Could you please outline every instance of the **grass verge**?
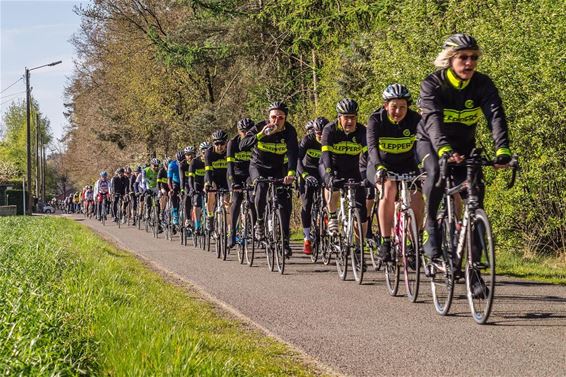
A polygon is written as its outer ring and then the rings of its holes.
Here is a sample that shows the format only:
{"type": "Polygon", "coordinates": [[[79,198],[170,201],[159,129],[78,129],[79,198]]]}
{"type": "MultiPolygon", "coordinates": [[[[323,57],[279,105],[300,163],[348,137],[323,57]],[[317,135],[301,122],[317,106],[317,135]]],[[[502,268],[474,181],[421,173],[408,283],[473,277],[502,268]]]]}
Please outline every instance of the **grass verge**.
{"type": "Polygon", "coordinates": [[[501,252],[496,254],[497,260],[497,273],[500,274],[523,278],[531,280],[546,282],[557,284],[566,285],[566,264],[557,258],[545,257],[535,257],[528,259],[522,257],[508,252],[501,252]]]}
{"type": "Polygon", "coordinates": [[[215,311],[213,306],[183,288],[169,284],[131,255],[119,250],[71,220],[53,217],[0,217],[0,297],[0,374],[6,375],[215,376],[307,376],[319,374],[314,368],[304,365],[289,348],[236,321],[224,318],[215,311]]]}

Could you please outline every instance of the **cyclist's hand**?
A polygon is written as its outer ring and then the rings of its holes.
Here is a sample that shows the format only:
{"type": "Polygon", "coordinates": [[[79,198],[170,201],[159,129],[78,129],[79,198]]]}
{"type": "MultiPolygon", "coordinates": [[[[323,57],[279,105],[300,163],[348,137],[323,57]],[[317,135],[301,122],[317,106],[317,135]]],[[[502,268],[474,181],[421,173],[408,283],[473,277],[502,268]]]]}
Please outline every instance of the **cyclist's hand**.
{"type": "Polygon", "coordinates": [[[166,195],[167,191],[163,188],[161,188],[161,191],[160,189],[162,195],[166,195]]]}
{"type": "Polygon", "coordinates": [[[376,170],[375,179],[375,181],[376,185],[381,184],[383,183],[386,178],[387,174],[387,170],[383,168],[376,170]]]}
{"type": "Polygon", "coordinates": [[[313,176],[309,175],[305,177],[305,181],[308,187],[316,188],[318,185],[318,180],[313,176]]]}
{"type": "Polygon", "coordinates": [[[295,177],[293,176],[286,176],[283,178],[283,182],[285,185],[289,185],[293,183],[295,179],[295,177]]]}
{"type": "Polygon", "coordinates": [[[465,156],[458,154],[460,153],[454,152],[453,152],[448,159],[448,162],[452,162],[458,164],[463,162],[465,158],[465,156]]]}
{"type": "Polygon", "coordinates": [[[242,187],[240,186],[242,185],[237,184],[233,184],[231,185],[232,191],[240,191],[242,187]]]}
{"type": "Polygon", "coordinates": [[[495,158],[494,163],[494,167],[498,168],[505,167],[508,165],[511,160],[511,157],[512,156],[504,154],[506,155],[500,155],[495,158]]]}
{"type": "Polygon", "coordinates": [[[212,184],[210,182],[206,182],[204,186],[204,190],[205,192],[209,191],[212,187],[212,184]]]}

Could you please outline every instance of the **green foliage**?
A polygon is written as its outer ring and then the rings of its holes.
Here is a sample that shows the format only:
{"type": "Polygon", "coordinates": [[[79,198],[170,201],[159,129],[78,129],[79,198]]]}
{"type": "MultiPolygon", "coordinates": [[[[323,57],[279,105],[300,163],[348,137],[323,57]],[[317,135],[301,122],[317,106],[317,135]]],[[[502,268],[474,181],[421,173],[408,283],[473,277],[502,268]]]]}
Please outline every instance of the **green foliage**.
{"type": "Polygon", "coordinates": [[[71,220],[52,217],[0,218],[0,255],[0,372],[4,375],[49,375],[208,376],[309,376],[315,373],[297,361],[296,356],[285,346],[248,329],[232,319],[222,318],[213,307],[195,294],[163,282],[161,276],[149,271],[134,257],[115,248],[71,220]]]}

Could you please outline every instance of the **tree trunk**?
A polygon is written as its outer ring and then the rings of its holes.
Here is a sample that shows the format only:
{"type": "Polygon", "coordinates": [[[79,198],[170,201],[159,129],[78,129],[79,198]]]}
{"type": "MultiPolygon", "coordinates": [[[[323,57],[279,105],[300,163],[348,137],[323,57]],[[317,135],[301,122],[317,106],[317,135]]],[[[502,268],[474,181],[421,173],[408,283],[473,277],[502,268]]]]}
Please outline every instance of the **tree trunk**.
{"type": "Polygon", "coordinates": [[[206,68],[205,73],[205,77],[207,85],[207,88],[209,100],[210,103],[214,103],[215,101],[214,95],[213,88],[212,78],[210,72],[208,68],[206,68]]]}
{"type": "Polygon", "coordinates": [[[315,49],[314,48],[311,50],[312,56],[312,66],[313,88],[313,97],[314,101],[315,111],[316,113],[318,110],[318,86],[317,65],[317,58],[315,49]]]}

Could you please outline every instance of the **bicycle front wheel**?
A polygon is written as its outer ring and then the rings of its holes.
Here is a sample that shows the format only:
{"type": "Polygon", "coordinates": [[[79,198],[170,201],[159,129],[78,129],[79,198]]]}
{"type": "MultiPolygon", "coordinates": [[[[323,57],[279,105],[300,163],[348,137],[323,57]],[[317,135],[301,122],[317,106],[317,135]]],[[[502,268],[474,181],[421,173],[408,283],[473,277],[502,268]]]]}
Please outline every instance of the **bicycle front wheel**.
{"type": "Polygon", "coordinates": [[[221,226],[219,234],[219,238],[221,246],[221,250],[222,258],[225,261],[227,258],[228,249],[227,246],[227,219],[226,212],[224,207],[222,207],[220,219],[220,226],[221,226]]]}
{"type": "Polygon", "coordinates": [[[256,243],[254,239],[254,231],[252,211],[247,208],[245,220],[243,244],[245,255],[245,260],[250,268],[253,264],[255,251],[255,247],[256,243]]]}
{"type": "Polygon", "coordinates": [[[395,242],[392,243],[391,254],[392,261],[385,263],[385,277],[388,294],[392,296],[396,296],[398,292],[400,276],[399,260],[400,256],[400,246],[395,242]]]}
{"type": "Polygon", "coordinates": [[[321,215],[319,217],[319,228],[320,242],[319,240],[320,245],[319,247],[322,261],[324,265],[330,264],[332,252],[331,254],[330,237],[327,232],[328,216],[328,212],[326,208],[321,211],[321,215]]]}
{"type": "Polygon", "coordinates": [[[277,266],[278,271],[283,275],[285,267],[286,252],[284,246],[284,236],[282,223],[280,210],[276,209],[273,215],[273,238],[275,250],[275,258],[277,266]]]}
{"type": "Polygon", "coordinates": [[[403,226],[402,243],[401,247],[403,258],[403,265],[405,285],[407,296],[410,302],[416,302],[418,296],[420,280],[420,258],[418,254],[419,247],[417,225],[414,213],[412,209],[408,209],[403,218],[403,226]]]}
{"type": "Polygon", "coordinates": [[[493,303],[496,278],[495,269],[495,255],[493,238],[490,223],[484,210],[478,209],[471,217],[471,223],[468,227],[467,238],[466,284],[468,300],[473,318],[479,324],[485,324],[489,318],[492,308],[493,303]]]}
{"type": "Polygon", "coordinates": [[[441,265],[431,264],[431,288],[435,310],[442,316],[447,315],[450,309],[453,298],[455,281],[454,280],[454,271],[452,259],[452,248],[455,229],[454,225],[449,222],[447,216],[440,222],[441,238],[441,244],[443,259],[441,265]]]}
{"type": "Polygon", "coordinates": [[[350,242],[349,248],[351,255],[351,263],[355,281],[359,284],[362,284],[365,265],[364,250],[364,234],[361,219],[360,213],[358,209],[356,209],[353,214],[354,216],[354,221],[352,229],[353,234],[349,236],[350,242]]]}
{"type": "Polygon", "coordinates": [[[347,276],[348,254],[348,249],[345,241],[341,235],[332,236],[330,243],[332,245],[331,247],[335,248],[336,252],[335,260],[338,273],[340,279],[345,280],[347,276]]]}

